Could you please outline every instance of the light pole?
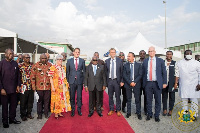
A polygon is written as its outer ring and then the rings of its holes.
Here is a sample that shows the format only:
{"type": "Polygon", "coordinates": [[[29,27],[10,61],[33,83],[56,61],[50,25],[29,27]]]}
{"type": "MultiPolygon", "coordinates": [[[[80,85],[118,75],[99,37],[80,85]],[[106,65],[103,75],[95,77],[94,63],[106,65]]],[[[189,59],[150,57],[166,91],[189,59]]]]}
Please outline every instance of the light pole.
{"type": "Polygon", "coordinates": [[[166,27],[166,1],[163,1],[163,4],[165,4],[165,49],[167,49],[167,40],[166,27]]]}

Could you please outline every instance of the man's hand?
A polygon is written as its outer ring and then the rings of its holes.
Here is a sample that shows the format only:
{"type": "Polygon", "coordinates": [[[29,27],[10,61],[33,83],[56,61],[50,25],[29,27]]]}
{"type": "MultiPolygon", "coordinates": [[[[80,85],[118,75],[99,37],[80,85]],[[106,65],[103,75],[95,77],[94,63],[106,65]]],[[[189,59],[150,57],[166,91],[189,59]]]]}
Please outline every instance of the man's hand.
{"type": "Polygon", "coordinates": [[[125,85],[124,84],[122,81],[120,84],[121,87],[125,85]]]}
{"type": "Polygon", "coordinates": [[[136,84],[137,83],[131,82],[130,86],[134,87],[136,84]]]}
{"type": "Polygon", "coordinates": [[[21,87],[17,86],[16,92],[19,93],[20,89],[20,88],[21,87]]]}
{"type": "Polygon", "coordinates": [[[163,89],[167,87],[167,84],[163,84],[163,89]]]}
{"type": "Polygon", "coordinates": [[[174,89],[177,89],[178,88],[178,84],[174,84],[174,89]]]}
{"type": "Polygon", "coordinates": [[[85,91],[88,92],[88,87],[85,87],[85,91]]]}
{"type": "Polygon", "coordinates": [[[103,92],[106,88],[105,85],[104,87],[103,85],[103,92]]]}
{"type": "Polygon", "coordinates": [[[1,95],[7,95],[5,90],[3,89],[1,89],[1,95]]]}

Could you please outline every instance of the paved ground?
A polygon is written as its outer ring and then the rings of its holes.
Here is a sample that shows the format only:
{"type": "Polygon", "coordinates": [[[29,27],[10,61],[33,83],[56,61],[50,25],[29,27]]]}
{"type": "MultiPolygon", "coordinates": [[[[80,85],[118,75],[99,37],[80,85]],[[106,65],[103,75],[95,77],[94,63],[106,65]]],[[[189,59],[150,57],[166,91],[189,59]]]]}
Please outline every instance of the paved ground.
{"type": "MultiPolygon", "coordinates": [[[[165,116],[165,117],[161,115],[160,116],[161,121],[159,123],[155,122],[154,118],[149,121],[145,121],[146,117],[142,111],[142,120],[138,120],[137,117],[137,115],[135,113],[135,108],[134,99],[133,97],[132,108],[132,116],[127,119],[125,116],[127,114],[123,113],[123,114],[126,119],[130,125],[136,133],[162,133],[177,133],[182,132],[175,127],[172,122],[171,117],[165,116]]],[[[2,119],[0,116],[0,132],[1,133],[38,133],[43,126],[47,120],[48,119],[43,118],[42,120],[37,120],[36,107],[36,101],[34,104],[33,112],[33,116],[36,117],[32,120],[28,119],[29,120],[21,123],[22,124],[16,125],[12,124],[11,123],[10,128],[6,129],[3,128],[3,124],[1,123],[2,119]]],[[[16,118],[17,120],[21,120],[19,116],[20,115],[19,110],[19,105],[17,108],[17,116],[16,118]]],[[[194,133],[199,133],[200,131],[200,127],[199,127],[192,131],[190,132],[194,133]]],[[[180,99],[177,92],[176,95],[176,102],[177,104],[180,100],[180,99]]],[[[0,105],[0,115],[2,114],[2,108],[0,105]]],[[[143,112],[143,96],[142,98],[142,110],[143,112]]],[[[199,98],[199,102],[200,104],[200,100],[199,98]]],[[[106,117],[108,116],[103,116],[106,117]]]]}

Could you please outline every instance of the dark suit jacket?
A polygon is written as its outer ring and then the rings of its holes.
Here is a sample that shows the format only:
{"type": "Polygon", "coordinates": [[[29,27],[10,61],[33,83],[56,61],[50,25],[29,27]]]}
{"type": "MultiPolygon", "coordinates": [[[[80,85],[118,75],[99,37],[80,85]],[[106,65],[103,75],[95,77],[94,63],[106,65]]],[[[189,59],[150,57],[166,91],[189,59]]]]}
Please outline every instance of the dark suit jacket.
{"type": "Polygon", "coordinates": [[[96,86],[96,88],[98,91],[102,91],[103,86],[106,86],[106,77],[104,69],[104,66],[102,65],[97,65],[96,75],[94,77],[94,74],[92,64],[90,64],[90,65],[86,67],[86,72],[85,76],[84,85],[87,86],[89,91],[93,91],[95,86],[96,86]]]}
{"type": "MultiPolygon", "coordinates": [[[[159,58],[156,57],[156,74],[158,85],[160,89],[163,89],[163,84],[167,84],[167,74],[165,64],[163,59],[159,58]]],[[[149,58],[146,58],[143,63],[143,67],[142,65],[143,69],[143,87],[145,87],[147,82],[148,65],[149,58]]]]}
{"type": "MultiPolygon", "coordinates": [[[[172,60],[169,66],[169,76],[168,89],[169,92],[172,92],[172,88],[174,87],[175,81],[175,63],[177,62],[172,60]]],[[[177,90],[177,89],[176,88],[176,90],[177,90]]],[[[174,91],[175,91],[175,90],[174,89],[174,91]]]]}
{"type": "MultiPolygon", "coordinates": [[[[123,81],[123,62],[120,58],[116,57],[116,71],[117,81],[119,85],[121,81],[122,83],[123,81]]],[[[110,66],[111,66],[110,62],[111,58],[110,58],[106,60],[105,61],[105,69],[107,81],[108,84],[108,82],[110,71],[110,66]]]]}
{"type": "Polygon", "coordinates": [[[77,71],[76,71],[74,62],[74,58],[72,58],[68,60],[66,66],[67,74],[66,78],[67,76],[67,80],[69,84],[73,84],[75,80],[75,76],[77,76],[78,85],[79,84],[83,84],[85,72],[85,61],[81,58],[79,58],[79,62],[77,71]]]}
{"type": "Polygon", "coordinates": [[[129,62],[125,64],[123,70],[123,72],[124,86],[127,90],[128,89],[132,87],[130,86],[131,82],[137,83],[135,84],[137,85],[133,88],[140,88],[141,86],[142,71],[142,67],[141,64],[140,64],[136,62],[134,62],[134,81],[131,81],[130,76],[131,73],[130,68],[130,64],[129,62]]]}

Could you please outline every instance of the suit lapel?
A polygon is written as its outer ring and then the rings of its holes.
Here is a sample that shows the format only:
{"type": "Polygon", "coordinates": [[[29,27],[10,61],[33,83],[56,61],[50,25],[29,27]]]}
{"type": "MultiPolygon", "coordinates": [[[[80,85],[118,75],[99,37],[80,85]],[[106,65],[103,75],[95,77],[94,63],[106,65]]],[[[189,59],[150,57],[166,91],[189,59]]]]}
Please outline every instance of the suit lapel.
{"type": "Polygon", "coordinates": [[[73,67],[76,71],[75,65],[74,58],[72,58],[72,65],[75,67],[73,67]]]}
{"type": "Polygon", "coordinates": [[[92,74],[94,76],[93,68],[92,64],[90,65],[89,66],[89,70],[92,74]]]}

